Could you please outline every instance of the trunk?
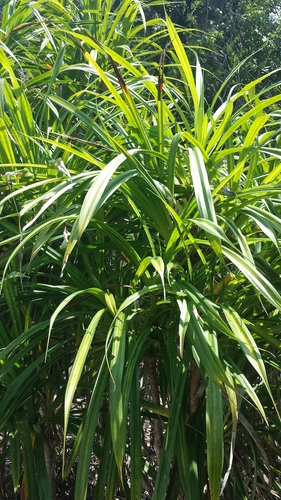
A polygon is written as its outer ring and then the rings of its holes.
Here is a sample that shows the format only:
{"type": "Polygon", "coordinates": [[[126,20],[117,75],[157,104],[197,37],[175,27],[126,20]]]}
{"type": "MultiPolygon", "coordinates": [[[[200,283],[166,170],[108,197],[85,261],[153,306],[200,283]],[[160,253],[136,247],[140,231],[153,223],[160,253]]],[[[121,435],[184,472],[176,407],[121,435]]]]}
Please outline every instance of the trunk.
{"type": "Polygon", "coordinates": [[[194,414],[197,410],[199,406],[201,400],[204,394],[204,388],[202,384],[201,375],[201,373],[199,369],[194,361],[191,361],[190,366],[190,390],[189,411],[190,415],[194,414]]]}
{"type": "MultiPolygon", "coordinates": [[[[159,384],[158,380],[157,365],[157,358],[153,356],[147,356],[144,361],[144,365],[148,379],[150,387],[151,398],[153,403],[160,406],[159,384]]],[[[158,465],[159,463],[162,449],[163,445],[163,430],[162,421],[158,417],[151,419],[151,424],[153,432],[155,452],[156,456],[156,461],[158,465]]]]}
{"type": "Polygon", "coordinates": [[[56,484],[55,461],[56,457],[55,446],[55,441],[52,437],[51,431],[48,436],[45,432],[44,435],[44,451],[46,467],[49,480],[50,487],[51,493],[51,500],[56,500],[56,484]]]}

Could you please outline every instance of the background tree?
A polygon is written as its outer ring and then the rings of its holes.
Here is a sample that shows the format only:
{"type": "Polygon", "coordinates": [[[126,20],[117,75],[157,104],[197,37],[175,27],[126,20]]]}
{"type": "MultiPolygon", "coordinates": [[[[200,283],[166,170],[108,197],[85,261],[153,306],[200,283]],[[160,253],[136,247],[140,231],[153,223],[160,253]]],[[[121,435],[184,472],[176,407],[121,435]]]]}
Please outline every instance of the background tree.
{"type": "MultiPolygon", "coordinates": [[[[244,59],[251,56],[235,75],[234,83],[244,84],[248,81],[268,72],[276,70],[279,66],[279,56],[281,44],[280,18],[281,12],[279,3],[271,0],[262,1],[258,0],[195,0],[186,2],[169,2],[165,8],[175,23],[186,28],[193,29],[181,35],[186,46],[194,46],[200,56],[201,65],[208,71],[205,76],[207,95],[212,95],[214,91],[214,77],[221,81],[225,80],[229,73],[244,59]]],[[[152,17],[164,15],[164,10],[157,5],[149,4],[152,17]]],[[[270,81],[279,82],[279,74],[274,74],[270,81]]]]}

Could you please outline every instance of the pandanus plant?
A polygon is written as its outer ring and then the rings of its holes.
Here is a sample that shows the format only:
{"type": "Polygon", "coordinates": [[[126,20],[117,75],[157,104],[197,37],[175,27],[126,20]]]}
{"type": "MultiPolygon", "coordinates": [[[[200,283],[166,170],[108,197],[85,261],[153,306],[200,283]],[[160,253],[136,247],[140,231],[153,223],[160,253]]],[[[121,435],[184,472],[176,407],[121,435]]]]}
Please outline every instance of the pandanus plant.
{"type": "Polygon", "coordinates": [[[236,71],[221,85],[211,104],[204,100],[204,73],[194,51],[184,46],[178,31],[169,18],[148,23],[162,29],[146,31],[139,4],[126,1],[116,6],[83,5],[80,13],[60,2],[41,3],[27,10],[21,2],[16,7],[10,2],[4,7],[1,58],[1,234],[1,386],[0,427],[3,434],[2,463],[10,455],[14,492],[21,482],[22,499],[54,499],[61,480],[67,483],[70,472],[75,470],[75,500],[86,499],[94,453],[99,462],[91,494],[98,498],[141,499],[146,491],[153,500],[185,498],[192,500],[227,498],[269,498],[280,493],[278,436],[280,429],[279,352],[280,304],[280,120],[278,106],[281,97],[276,86],[267,93],[266,75],[243,86],[228,86],[236,71]],[[21,34],[21,50],[9,33],[21,34]],[[159,60],[158,76],[149,60],[159,60]]]}

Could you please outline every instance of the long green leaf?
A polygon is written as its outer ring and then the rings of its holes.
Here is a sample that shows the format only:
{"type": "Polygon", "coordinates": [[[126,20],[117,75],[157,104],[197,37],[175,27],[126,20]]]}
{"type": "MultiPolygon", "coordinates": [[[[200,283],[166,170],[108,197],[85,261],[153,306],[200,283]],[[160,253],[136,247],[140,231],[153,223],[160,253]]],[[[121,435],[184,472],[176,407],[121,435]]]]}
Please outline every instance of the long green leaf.
{"type": "Polygon", "coordinates": [[[281,297],[271,283],[256,269],[252,262],[248,261],[238,253],[226,248],[227,247],[222,247],[223,254],[241,271],[252,284],[257,291],[267,299],[269,303],[273,305],[277,309],[281,309],[281,297]]]}
{"type": "Polygon", "coordinates": [[[122,466],[126,440],[127,420],[127,413],[128,409],[124,407],[124,397],[122,389],[122,382],[124,367],[126,340],[126,316],[124,313],[120,313],[115,320],[114,329],[112,335],[112,346],[110,366],[111,373],[110,394],[109,404],[112,442],[118,473],[122,485],[122,466]]]}
{"type": "Polygon", "coordinates": [[[19,482],[20,476],[20,445],[19,430],[14,417],[9,423],[10,451],[11,461],[12,475],[14,490],[15,494],[18,489],[19,482]]]}
{"type": "Polygon", "coordinates": [[[222,307],[227,320],[243,351],[246,357],[256,371],[263,382],[272,400],[275,406],[275,402],[270,388],[264,363],[260,352],[253,337],[245,324],[242,319],[235,310],[229,307],[222,307]]]}
{"type": "Polygon", "coordinates": [[[96,431],[96,427],[105,387],[108,381],[109,374],[105,357],[104,357],[97,376],[90,401],[85,418],[81,443],[80,456],[79,454],[77,473],[75,487],[75,500],[86,500],[87,496],[88,478],[91,456],[93,449],[93,444],[96,431]]]}
{"type": "Polygon", "coordinates": [[[223,463],[223,413],[221,388],[214,382],[210,378],[206,391],[206,429],[207,451],[207,465],[211,500],[218,500],[220,492],[223,463]]]}
{"type": "MultiPolygon", "coordinates": [[[[100,207],[100,203],[104,194],[104,192],[112,176],[118,167],[124,162],[126,158],[122,152],[119,156],[110,161],[96,177],[92,185],[87,193],[82,205],[79,215],[75,222],[70,235],[68,244],[64,256],[62,272],[66,264],[69,256],[77,242],[81,237],[93,216],[100,207]]],[[[117,189],[118,185],[114,188],[117,189]]]]}
{"type": "Polygon", "coordinates": [[[68,381],[66,388],[65,394],[64,411],[64,450],[65,448],[66,440],[69,417],[74,395],[77,388],[78,383],[85,365],[86,360],[95,332],[98,326],[102,316],[107,309],[102,309],[96,313],[92,319],[84,335],[75,358],[68,381]]]}
{"type": "MultiPolygon", "coordinates": [[[[202,154],[199,148],[190,149],[189,148],[190,168],[195,194],[199,215],[203,219],[207,219],[217,225],[217,220],[213,201],[207,173],[202,154]]],[[[207,233],[211,244],[216,254],[223,260],[221,248],[221,239],[212,233],[207,233]]]]}
{"type": "Polygon", "coordinates": [[[198,110],[199,103],[198,102],[198,96],[195,82],[190,63],[188,59],[187,55],[180,38],[174,25],[168,16],[166,16],[166,21],[171,42],[175,50],[179,63],[180,70],[183,77],[184,81],[188,86],[192,97],[195,113],[196,114],[198,110]]]}
{"type": "Polygon", "coordinates": [[[24,475],[26,482],[27,491],[27,495],[30,500],[38,500],[38,493],[36,471],[35,466],[33,444],[34,440],[34,436],[32,430],[29,425],[29,423],[25,415],[24,416],[22,421],[23,433],[23,453],[24,475]]]}
{"type": "Polygon", "coordinates": [[[131,484],[131,496],[136,500],[141,500],[142,496],[142,438],[141,440],[142,433],[142,429],[140,405],[139,375],[139,369],[137,364],[134,370],[131,390],[130,391],[130,435],[131,445],[130,449],[131,465],[131,472],[130,476],[131,484]]]}

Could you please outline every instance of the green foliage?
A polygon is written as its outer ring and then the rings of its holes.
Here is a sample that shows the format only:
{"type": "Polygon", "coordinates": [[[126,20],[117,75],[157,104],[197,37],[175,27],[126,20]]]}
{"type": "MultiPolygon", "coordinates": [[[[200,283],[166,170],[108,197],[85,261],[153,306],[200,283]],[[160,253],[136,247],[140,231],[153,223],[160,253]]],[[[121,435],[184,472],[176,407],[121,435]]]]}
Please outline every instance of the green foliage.
{"type": "Polygon", "coordinates": [[[275,84],[267,88],[268,73],[238,88],[230,86],[234,70],[207,103],[205,96],[205,74],[193,51],[186,51],[180,32],[168,17],[146,23],[155,33],[146,35],[143,9],[138,2],[96,3],[37,2],[35,6],[6,2],[2,15],[0,130],[1,186],[1,213],[0,414],[0,432],[8,432],[7,445],[11,459],[14,490],[26,484],[27,499],[55,499],[55,454],[62,455],[64,481],[77,463],[75,499],[86,500],[92,453],[100,460],[95,492],[98,498],[115,499],[119,490],[126,499],[142,499],[144,481],[153,500],[169,498],[204,499],[204,491],[214,500],[224,491],[225,498],[271,498],[275,491],[280,492],[280,474],[274,463],[279,459],[278,439],[280,428],[280,319],[281,297],[280,266],[280,124],[278,107],[281,97],[275,84]],[[160,60],[157,80],[153,60],[160,60]],[[21,476],[20,452],[23,456],[24,477],[21,476]],[[71,453],[65,444],[72,435],[71,453]],[[170,42],[161,50],[163,39],[170,42]]]}

